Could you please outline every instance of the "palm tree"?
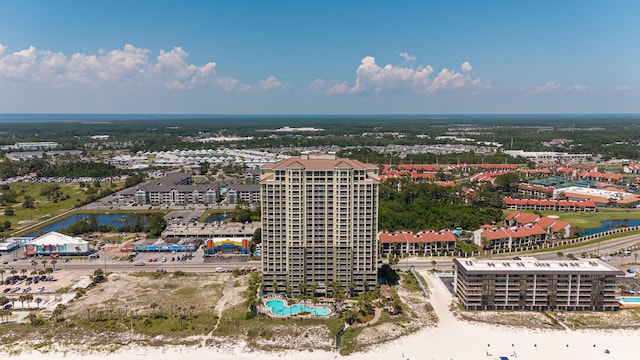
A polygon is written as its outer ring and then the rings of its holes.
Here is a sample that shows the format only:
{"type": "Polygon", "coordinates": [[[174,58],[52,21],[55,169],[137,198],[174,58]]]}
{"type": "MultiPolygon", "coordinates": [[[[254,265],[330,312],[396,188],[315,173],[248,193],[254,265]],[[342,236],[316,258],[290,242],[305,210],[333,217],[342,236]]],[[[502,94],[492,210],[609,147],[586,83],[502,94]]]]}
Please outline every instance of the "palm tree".
{"type": "Polygon", "coordinates": [[[627,288],[628,287],[624,284],[619,284],[619,288],[620,288],[622,293],[625,293],[627,288]]]}
{"type": "Polygon", "coordinates": [[[18,301],[20,301],[22,305],[21,308],[24,309],[24,302],[26,299],[25,295],[21,295],[18,297],[18,301]]]}
{"type": "Polygon", "coordinates": [[[29,309],[30,307],[31,309],[30,304],[33,299],[33,295],[31,294],[26,294],[25,296],[25,300],[27,301],[29,309]]]}
{"type": "Polygon", "coordinates": [[[10,272],[11,275],[15,275],[19,272],[15,269],[12,269],[10,272]]]}
{"type": "Polygon", "coordinates": [[[561,259],[562,259],[562,258],[564,255],[562,251],[558,251],[557,254],[558,258],[561,259]]]}
{"type": "Polygon", "coordinates": [[[39,305],[43,300],[43,299],[39,297],[35,299],[36,304],[37,302],[37,307],[39,311],[39,305]]]}
{"type": "Polygon", "coordinates": [[[4,283],[4,273],[7,272],[3,269],[0,269],[0,276],[3,283],[4,283]]]}
{"type": "Polygon", "coordinates": [[[298,287],[300,291],[302,296],[306,296],[307,285],[303,283],[298,286],[298,287]]]}
{"type": "Polygon", "coordinates": [[[23,275],[27,273],[27,270],[23,268],[23,269],[20,270],[20,273],[23,275]]]}
{"type": "Polygon", "coordinates": [[[638,260],[639,253],[638,255],[638,253],[634,253],[634,263],[637,264],[638,260]]]}
{"type": "Polygon", "coordinates": [[[34,260],[33,262],[32,260],[32,266],[34,267],[34,271],[35,271],[38,264],[38,262],[34,260]]]}
{"type": "Polygon", "coordinates": [[[51,264],[53,267],[54,272],[55,270],[55,265],[57,264],[57,260],[56,259],[52,259],[54,260],[51,260],[51,264]]]}
{"type": "Polygon", "coordinates": [[[12,315],[11,311],[7,309],[3,309],[1,310],[0,311],[0,323],[2,323],[6,321],[8,321],[9,317],[10,316],[12,315]]]}
{"type": "Polygon", "coordinates": [[[45,269],[47,262],[47,260],[42,260],[42,265],[44,270],[45,269]]]}

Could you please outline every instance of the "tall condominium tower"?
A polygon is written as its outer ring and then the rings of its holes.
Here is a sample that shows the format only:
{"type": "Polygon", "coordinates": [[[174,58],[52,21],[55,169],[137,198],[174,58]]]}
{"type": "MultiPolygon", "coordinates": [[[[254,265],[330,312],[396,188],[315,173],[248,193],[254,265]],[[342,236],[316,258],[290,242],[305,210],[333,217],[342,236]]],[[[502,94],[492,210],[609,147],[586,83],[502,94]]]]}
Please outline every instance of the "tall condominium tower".
{"type": "Polygon", "coordinates": [[[310,153],[271,164],[264,165],[261,170],[262,255],[263,261],[263,289],[265,293],[279,293],[308,294],[334,296],[339,293],[346,294],[357,294],[375,288],[377,277],[378,187],[378,170],[376,166],[349,159],[336,158],[333,154],[310,153]]]}

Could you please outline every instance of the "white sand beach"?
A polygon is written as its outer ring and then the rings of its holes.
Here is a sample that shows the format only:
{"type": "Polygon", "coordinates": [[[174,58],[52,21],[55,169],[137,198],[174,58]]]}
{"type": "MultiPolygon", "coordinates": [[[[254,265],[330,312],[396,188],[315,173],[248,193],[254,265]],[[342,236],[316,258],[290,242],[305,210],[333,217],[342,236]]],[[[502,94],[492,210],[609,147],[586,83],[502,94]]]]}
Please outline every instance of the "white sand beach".
{"type": "Polygon", "coordinates": [[[192,348],[180,347],[146,348],[141,347],[123,348],[111,354],[46,353],[23,353],[11,358],[17,360],[24,360],[37,358],[46,360],[63,359],[104,360],[115,359],[130,360],[147,358],[157,360],[174,359],[187,356],[191,359],[200,360],[210,359],[257,360],[272,359],[313,360],[343,358],[358,360],[421,359],[460,359],[464,360],[477,359],[494,359],[504,357],[511,359],[621,359],[632,359],[639,355],[635,347],[640,337],[640,331],[604,331],[534,330],[467,322],[456,319],[449,311],[450,295],[442,283],[434,275],[423,272],[432,292],[431,302],[439,317],[438,327],[422,330],[414,334],[372,349],[367,352],[342,356],[337,353],[311,350],[306,352],[294,351],[279,353],[248,352],[239,345],[222,349],[210,348],[192,348]]]}

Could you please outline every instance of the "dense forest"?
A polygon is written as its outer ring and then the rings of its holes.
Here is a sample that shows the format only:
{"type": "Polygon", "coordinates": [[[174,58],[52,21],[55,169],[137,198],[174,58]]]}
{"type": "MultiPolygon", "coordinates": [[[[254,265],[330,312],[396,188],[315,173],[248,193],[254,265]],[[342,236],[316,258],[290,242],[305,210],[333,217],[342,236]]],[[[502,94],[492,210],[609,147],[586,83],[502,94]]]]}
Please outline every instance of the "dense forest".
{"type": "Polygon", "coordinates": [[[454,229],[458,227],[465,229],[477,229],[480,225],[495,223],[502,219],[502,211],[498,208],[487,205],[501,205],[500,195],[486,187],[486,194],[481,193],[474,193],[469,199],[462,196],[459,188],[443,187],[430,184],[417,184],[406,181],[399,183],[403,191],[398,191],[398,182],[388,181],[380,185],[379,208],[379,229],[392,231],[399,230],[411,230],[415,232],[425,230],[454,229]],[[485,202],[487,196],[496,199],[493,203],[485,202]]]}
{"type": "MultiPolygon", "coordinates": [[[[94,119],[90,115],[78,116],[82,120],[51,123],[42,123],[27,121],[2,123],[3,130],[0,134],[0,145],[11,145],[17,142],[32,141],[55,141],[61,144],[61,149],[74,149],[90,151],[90,144],[100,143],[103,148],[121,149],[126,148],[132,151],[155,151],[179,149],[199,149],[210,148],[215,145],[193,141],[197,137],[219,135],[253,136],[252,140],[238,141],[224,146],[243,148],[256,148],[323,147],[331,146],[346,147],[369,147],[392,145],[430,145],[444,143],[435,138],[444,135],[459,134],[473,138],[477,141],[502,143],[505,149],[517,149],[529,151],[565,151],[573,153],[601,154],[605,158],[615,158],[640,159],[640,116],[636,115],[521,115],[391,116],[347,116],[343,118],[335,116],[262,116],[174,116],[140,116],[136,119],[119,119],[115,116],[99,116],[94,119]],[[314,134],[278,132],[274,130],[285,126],[321,128],[325,130],[314,134]],[[567,146],[551,148],[542,144],[553,139],[567,139],[567,146]],[[90,135],[109,134],[109,139],[102,141],[92,140],[90,135]],[[378,133],[384,136],[362,136],[363,133],[378,133]],[[403,133],[402,137],[386,136],[392,133],[403,133]]],[[[432,157],[412,159],[415,162],[434,162],[432,157]]],[[[381,159],[375,163],[387,163],[381,159]]],[[[458,159],[446,159],[450,163],[458,159]]]]}

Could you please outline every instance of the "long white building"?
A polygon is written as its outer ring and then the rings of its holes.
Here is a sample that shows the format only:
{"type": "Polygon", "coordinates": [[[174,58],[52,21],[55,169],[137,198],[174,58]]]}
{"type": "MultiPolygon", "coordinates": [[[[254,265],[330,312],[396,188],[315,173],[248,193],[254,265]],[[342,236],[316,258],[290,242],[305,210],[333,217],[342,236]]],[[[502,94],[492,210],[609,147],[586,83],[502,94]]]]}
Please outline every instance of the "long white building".
{"type": "Polygon", "coordinates": [[[310,154],[265,165],[261,169],[261,193],[263,264],[263,289],[265,293],[281,293],[286,291],[296,294],[333,295],[340,291],[347,294],[356,294],[375,288],[377,278],[378,186],[378,167],[353,160],[337,158],[333,155],[310,154]]]}
{"type": "Polygon", "coordinates": [[[533,257],[524,257],[513,259],[454,259],[454,294],[465,308],[471,310],[534,310],[539,311],[556,309],[590,311],[613,311],[619,309],[619,303],[616,297],[616,276],[625,274],[622,271],[598,259],[560,260],[539,260],[533,257]]]}

